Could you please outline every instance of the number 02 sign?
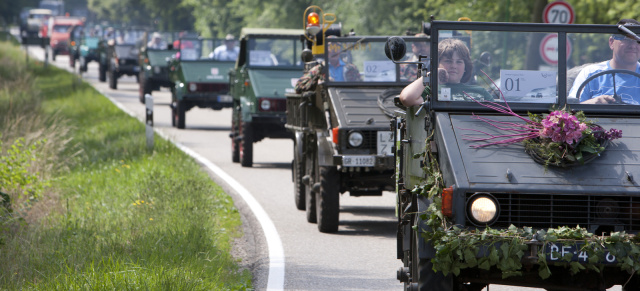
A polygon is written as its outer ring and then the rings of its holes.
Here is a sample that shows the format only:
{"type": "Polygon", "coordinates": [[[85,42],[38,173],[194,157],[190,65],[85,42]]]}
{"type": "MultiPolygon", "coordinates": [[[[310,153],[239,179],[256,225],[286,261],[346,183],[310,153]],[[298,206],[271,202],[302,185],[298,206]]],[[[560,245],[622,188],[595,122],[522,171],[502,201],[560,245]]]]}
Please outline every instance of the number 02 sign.
{"type": "Polygon", "coordinates": [[[571,5],[563,1],[557,1],[549,3],[544,9],[543,14],[543,23],[564,24],[570,24],[574,22],[574,11],[571,5]]]}

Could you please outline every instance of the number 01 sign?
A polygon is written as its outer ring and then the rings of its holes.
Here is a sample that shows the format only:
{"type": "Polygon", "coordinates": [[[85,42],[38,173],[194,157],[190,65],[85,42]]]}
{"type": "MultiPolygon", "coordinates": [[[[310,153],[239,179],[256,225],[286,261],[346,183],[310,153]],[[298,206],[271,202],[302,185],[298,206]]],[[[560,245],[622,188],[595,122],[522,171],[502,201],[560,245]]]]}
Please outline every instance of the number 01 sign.
{"type": "Polygon", "coordinates": [[[545,8],[543,12],[543,23],[564,24],[570,24],[574,22],[574,11],[571,5],[563,1],[556,1],[548,4],[545,8]]]}

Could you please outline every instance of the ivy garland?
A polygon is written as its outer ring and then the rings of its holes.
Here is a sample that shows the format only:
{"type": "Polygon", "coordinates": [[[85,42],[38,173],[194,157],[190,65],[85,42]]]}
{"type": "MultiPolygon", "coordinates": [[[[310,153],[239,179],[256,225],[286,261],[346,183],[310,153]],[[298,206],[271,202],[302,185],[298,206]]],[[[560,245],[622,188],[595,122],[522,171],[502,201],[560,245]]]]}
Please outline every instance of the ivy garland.
{"type": "MultiPolygon", "coordinates": [[[[413,158],[423,158],[425,162],[423,169],[426,174],[426,179],[412,189],[413,194],[426,196],[431,202],[425,213],[420,214],[430,230],[423,232],[423,238],[431,242],[436,251],[436,256],[432,260],[433,268],[438,271],[442,271],[445,276],[451,273],[457,276],[465,268],[477,268],[487,270],[495,267],[502,272],[502,278],[522,275],[522,260],[532,240],[538,240],[538,274],[543,279],[550,277],[551,273],[545,254],[549,243],[560,243],[566,246],[572,245],[581,251],[581,256],[586,258],[586,262],[571,262],[572,254],[567,254],[559,260],[560,264],[570,269],[572,275],[586,269],[600,273],[604,267],[606,249],[618,259],[617,266],[631,275],[635,273],[640,274],[640,237],[622,232],[615,232],[607,236],[597,236],[578,226],[574,228],[566,227],[552,228],[537,231],[529,227],[519,228],[513,225],[506,229],[471,229],[456,227],[441,211],[441,196],[444,184],[438,163],[428,145],[434,139],[432,134],[427,138],[425,152],[413,155],[413,158]],[[477,256],[480,252],[484,256],[477,256]]],[[[556,257],[562,257],[558,252],[551,252],[556,257]]]]}

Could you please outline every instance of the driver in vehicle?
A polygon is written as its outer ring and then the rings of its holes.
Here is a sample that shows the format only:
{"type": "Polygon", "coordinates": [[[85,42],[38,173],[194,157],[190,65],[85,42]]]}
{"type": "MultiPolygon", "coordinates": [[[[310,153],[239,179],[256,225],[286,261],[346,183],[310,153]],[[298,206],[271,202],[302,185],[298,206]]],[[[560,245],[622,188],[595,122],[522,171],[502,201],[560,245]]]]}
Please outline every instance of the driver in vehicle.
{"type": "Polygon", "coordinates": [[[362,81],[358,68],[353,64],[349,62],[346,54],[343,54],[341,45],[337,43],[327,43],[328,53],[328,65],[329,77],[331,81],[340,82],[353,82],[362,81]]]}
{"type": "MultiPolygon", "coordinates": [[[[473,74],[473,63],[470,57],[470,53],[465,43],[458,39],[448,38],[439,42],[438,47],[438,59],[439,63],[438,70],[438,83],[441,84],[439,98],[445,100],[465,100],[471,97],[477,100],[493,100],[494,98],[483,88],[478,86],[465,84],[470,81],[473,74]]],[[[421,105],[424,97],[422,95],[425,90],[423,83],[423,76],[405,87],[402,91],[399,97],[403,105],[408,106],[421,105]]]]}
{"type": "MultiPolygon", "coordinates": [[[[620,103],[640,105],[640,78],[629,74],[617,73],[615,77],[616,92],[620,99],[614,98],[613,74],[605,74],[597,77],[585,85],[579,97],[580,104],[609,104],[620,103]]],[[[609,37],[608,44],[613,53],[611,59],[606,61],[590,65],[581,70],[574,82],[568,97],[576,100],[577,91],[582,83],[591,76],[604,71],[617,69],[635,72],[640,74],[640,43],[622,34],[616,34],[609,37]]],[[[622,19],[616,24],[629,26],[632,25],[640,25],[640,22],[633,19],[622,19]]]]}

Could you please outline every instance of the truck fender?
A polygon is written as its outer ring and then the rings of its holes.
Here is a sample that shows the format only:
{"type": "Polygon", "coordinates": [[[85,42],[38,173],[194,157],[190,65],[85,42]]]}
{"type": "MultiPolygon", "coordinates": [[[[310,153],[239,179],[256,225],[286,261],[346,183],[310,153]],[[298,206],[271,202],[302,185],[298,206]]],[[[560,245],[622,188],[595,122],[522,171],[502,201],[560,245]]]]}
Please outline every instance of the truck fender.
{"type": "Polygon", "coordinates": [[[322,132],[317,132],[317,140],[318,162],[319,166],[333,166],[333,152],[334,154],[331,138],[322,132]]]}
{"type": "Polygon", "coordinates": [[[240,111],[242,115],[240,119],[244,122],[251,122],[252,120],[252,112],[254,112],[254,108],[255,104],[248,98],[241,96],[240,99],[240,111]]]}
{"type": "MultiPolygon", "coordinates": [[[[423,239],[418,242],[418,257],[422,259],[429,259],[434,258],[436,253],[435,249],[431,243],[426,241],[423,239]]],[[[418,196],[416,202],[417,200],[417,213],[425,213],[432,201],[427,198],[423,196],[418,196]]],[[[419,232],[419,237],[422,237],[422,233],[429,230],[427,223],[428,218],[424,220],[419,216],[421,215],[416,215],[416,225],[418,229],[414,230],[419,232]]],[[[404,240],[408,240],[411,238],[405,235],[404,240]]]]}

